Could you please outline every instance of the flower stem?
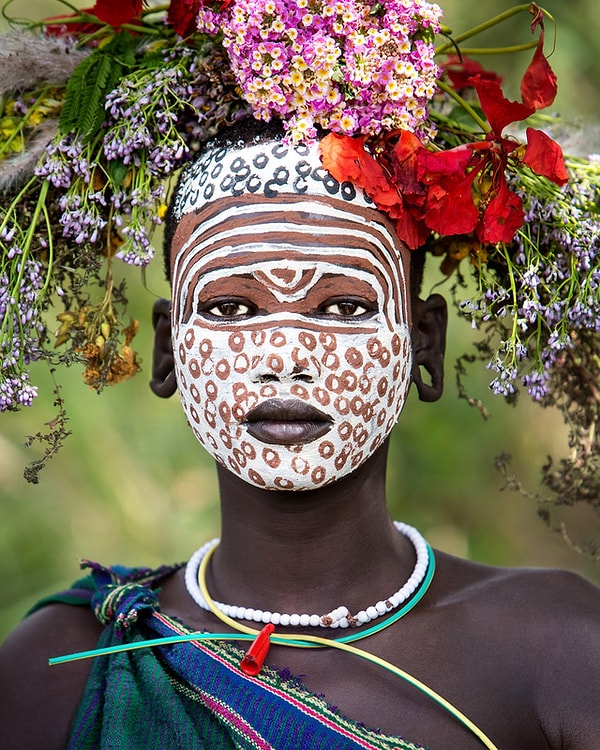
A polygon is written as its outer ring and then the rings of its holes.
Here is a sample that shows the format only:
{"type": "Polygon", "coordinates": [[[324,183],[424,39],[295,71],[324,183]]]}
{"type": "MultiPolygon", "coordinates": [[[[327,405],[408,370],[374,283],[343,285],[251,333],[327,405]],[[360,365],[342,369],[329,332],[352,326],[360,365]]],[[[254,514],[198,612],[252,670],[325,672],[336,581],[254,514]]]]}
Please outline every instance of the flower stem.
{"type": "Polygon", "coordinates": [[[463,41],[468,39],[501,23],[510,18],[523,12],[530,12],[532,3],[527,3],[518,5],[502,13],[497,15],[491,19],[470,29],[454,38],[450,41],[444,42],[441,46],[436,49],[436,54],[442,54],[452,49],[463,41]]]}
{"type": "Polygon", "coordinates": [[[485,134],[491,132],[491,128],[489,124],[483,120],[473,107],[450,86],[439,79],[437,85],[441,90],[453,99],[469,114],[474,121],[482,130],[485,134]]]}
{"type": "Polygon", "coordinates": [[[537,47],[538,41],[533,41],[517,45],[493,48],[489,47],[481,48],[474,47],[470,48],[462,47],[460,51],[462,55],[469,55],[473,56],[497,54],[499,55],[516,53],[529,50],[537,47]]]}

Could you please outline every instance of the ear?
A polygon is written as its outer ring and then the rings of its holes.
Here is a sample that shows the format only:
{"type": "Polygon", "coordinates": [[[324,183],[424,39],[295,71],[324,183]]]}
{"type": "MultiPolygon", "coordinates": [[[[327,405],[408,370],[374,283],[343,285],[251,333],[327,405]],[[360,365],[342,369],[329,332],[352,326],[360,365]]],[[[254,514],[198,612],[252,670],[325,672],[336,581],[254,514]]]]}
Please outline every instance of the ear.
{"type": "Polygon", "coordinates": [[[174,367],[174,362],[171,333],[170,312],[170,301],[162,298],[156,301],[153,306],[152,320],[155,333],[153,352],[152,375],[150,382],[150,387],[154,394],[163,398],[167,398],[173,395],[177,389],[174,367]]]}
{"type": "Polygon", "coordinates": [[[443,297],[438,294],[433,294],[426,301],[417,299],[414,311],[412,332],[413,350],[413,360],[412,379],[417,388],[420,400],[430,402],[438,400],[442,394],[444,377],[444,356],[446,339],[447,317],[447,305],[443,297]],[[430,384],[424,381],[421,367],[427,372],[431,380],[430,384]]]}

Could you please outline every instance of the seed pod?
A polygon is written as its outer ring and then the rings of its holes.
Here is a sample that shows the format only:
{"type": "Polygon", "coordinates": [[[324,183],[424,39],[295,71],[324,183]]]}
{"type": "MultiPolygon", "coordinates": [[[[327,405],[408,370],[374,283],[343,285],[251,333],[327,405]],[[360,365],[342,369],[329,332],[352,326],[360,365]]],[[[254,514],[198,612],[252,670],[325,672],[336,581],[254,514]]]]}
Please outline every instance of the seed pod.
{"type": "Polygon", "coordinates": [[[56,348],[67,342],[70,338],[70,333],[66,332],[61,333],[59,329],[56,335],[55,343],[54,344],[54,348],[56,348]]]}
{"type": "Polygon", "coordinates": [[[74,322],[76,318],[75,312],[70,311],[66,311],[56,315],[57,320],[64,323],[69,322],[74,322]]]}

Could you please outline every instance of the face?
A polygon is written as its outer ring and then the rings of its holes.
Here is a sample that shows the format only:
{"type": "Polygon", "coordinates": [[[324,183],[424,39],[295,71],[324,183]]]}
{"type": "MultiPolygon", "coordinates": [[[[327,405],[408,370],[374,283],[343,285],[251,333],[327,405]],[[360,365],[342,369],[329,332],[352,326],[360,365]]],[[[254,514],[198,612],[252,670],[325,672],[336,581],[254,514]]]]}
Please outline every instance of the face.
{"type": "Polygon", "coordinates": [[[176,377],[186,417],[196,437],[218,462],[255,486],[267,489],[306,490],[325,485],[353,471],[377,449],[392,430],[405,401],[410,383],[411,363],[407,284],[403,260],[393,248],[394,234],[379,212],[363,206],[352,208],[335,199],[289,195],[272,200],[246,195],[234,200],[220,199],[182,218],[174,238],[172,253],[172,322],[176,377]]]}

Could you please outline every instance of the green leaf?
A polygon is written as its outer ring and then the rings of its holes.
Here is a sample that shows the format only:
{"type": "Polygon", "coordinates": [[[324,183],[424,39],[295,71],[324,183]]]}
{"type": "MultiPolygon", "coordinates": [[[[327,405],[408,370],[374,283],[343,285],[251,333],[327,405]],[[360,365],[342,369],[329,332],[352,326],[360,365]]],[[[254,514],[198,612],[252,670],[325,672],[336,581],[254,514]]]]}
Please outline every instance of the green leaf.
{"type": "Polygon", "coordinates": [[[98,134],[105,117],[105,97],[116,87],[126,71],[135,61],[135,49],[140,41],[128,34],[123,33],[113,37],[108,44],[95,50],[77,66],[68,83],[64,102],[59,121],[59,128],[62,135],[72,132],[82,135],[84,142],[89,142],[98,134]]]}
{"type": "Polygon", "coordinates": [[[115,189],[119,186],[130,168],[119,159],[115,159],[108,162],[108,175],[111,182],[115,189]]]}

